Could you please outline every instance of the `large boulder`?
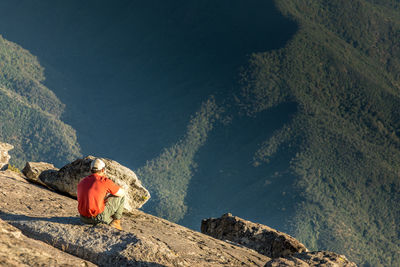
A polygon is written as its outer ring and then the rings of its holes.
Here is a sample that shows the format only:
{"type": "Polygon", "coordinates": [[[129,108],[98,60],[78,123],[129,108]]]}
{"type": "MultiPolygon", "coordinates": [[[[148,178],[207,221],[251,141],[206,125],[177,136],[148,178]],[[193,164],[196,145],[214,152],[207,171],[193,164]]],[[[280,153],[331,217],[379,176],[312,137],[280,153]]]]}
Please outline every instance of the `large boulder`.
{"type": "Polygon", "coordinates": [[[265,267],[280,267],[284,266],[289,267],[318,267],[358,267],[355,263],[350,261],[343,255],[338,254],[333,252],[323,251],[317,251],[313,252],[309,252],[297,253],[293,255],[283,258],[279,258],[273,259],[266,264],[265,267]]]}
{"type": "Polygon", "coordinates": [[[57,168],[52,164],[44,162],[27,162],[25,166],[22,170],[22,172],[26,177],[29,181],[43,185],[48,186],[43,182],[39,179],[40,175],[45,172],[49,172],[53,174],[55,176],[59,169],[57,168]]]}
{"type": "Polygon", "coordinates": [[[272,258],[276,258],[288,256],[293,254],[307,251],[307,248],[297,240],[289,235],[278,231],[267,226],[247,221],[228,213],[219,218],[212,218],[203,220],[201,224],[201,232],[221,240],[228,240],[253,249],[262,254],[272,258]]]}
{"type": "MultiPolygon", "coordinates": [[[[39,180],[55,190],[62,192],[74,197],[77,197],[77,186],[81,179],[91,174],[90,171],[90,163],[96,158],[92,156],[85,157],[87,158],[78,159],[71,163],[64,166],[58,171],[46,170],[39,175],[39,180]]],[[[147,202],[150,197],[148,190],[142,186],[141,182],[133,171],[128,168],[123,166],[117,162],[109,159],[101,158],[106,163],[106,176],[120,186],[127,192],[126,196],[125,207],[126,211],[130,211],[142,207],[147,202]]]]}
{"type": "Polygon", "coordinates": [[[13,149],[14,147],[13,145],[6,143],[1,143],[0,141],[0,170],[5,170],[9,162],[10,158],[8,151],[13,149]]]}

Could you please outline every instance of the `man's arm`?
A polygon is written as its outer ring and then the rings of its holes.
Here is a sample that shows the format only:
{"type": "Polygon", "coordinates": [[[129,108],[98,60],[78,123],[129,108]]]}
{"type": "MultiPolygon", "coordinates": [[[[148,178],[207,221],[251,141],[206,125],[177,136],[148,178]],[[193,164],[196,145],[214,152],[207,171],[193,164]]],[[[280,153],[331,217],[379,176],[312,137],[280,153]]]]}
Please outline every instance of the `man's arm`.
{"type": "Polygon", "coordinates": [[[114,196],[121,197],[125,195],[125,190],[120,186],[116,184],[110,179],[107,178],[106,180],[107,192],[114,196]]]}
{"type": "Polygon", "coordinates": [[[114,196],[121,197],[125,195],[125,191],[122,187],[120,188],[119,189],[114,195],[114,196]]]}

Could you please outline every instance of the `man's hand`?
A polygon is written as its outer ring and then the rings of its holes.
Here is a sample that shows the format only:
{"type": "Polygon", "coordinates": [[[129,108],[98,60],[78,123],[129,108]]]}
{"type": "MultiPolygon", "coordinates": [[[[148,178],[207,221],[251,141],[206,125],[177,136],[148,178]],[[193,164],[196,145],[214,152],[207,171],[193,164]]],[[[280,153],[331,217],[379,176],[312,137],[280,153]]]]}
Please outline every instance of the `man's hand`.
{"type": "Polygon", "coordinates": [[[125,194],[125,190],[122,188],[120,188],[115,195],[115,196],[120,197],[124,196],[125,194]]]}

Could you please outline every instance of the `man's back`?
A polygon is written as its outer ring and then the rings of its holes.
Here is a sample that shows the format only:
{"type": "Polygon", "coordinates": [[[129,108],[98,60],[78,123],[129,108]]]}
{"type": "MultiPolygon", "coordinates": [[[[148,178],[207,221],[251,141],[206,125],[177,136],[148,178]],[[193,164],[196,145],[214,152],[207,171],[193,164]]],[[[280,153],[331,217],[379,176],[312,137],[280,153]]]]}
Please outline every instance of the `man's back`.
{"type": "Polygon", "coordinates": [[[77,188],[78,204],[78,210],[80,214],[86,217],[94,217],[104,211],[105,205],[104,199],[108,193],[115,195],[118,191],[120,187],[115,184],[109,179],[104,176],[95,173],[91,175],[86,177],[79,183],[77,188]]]}

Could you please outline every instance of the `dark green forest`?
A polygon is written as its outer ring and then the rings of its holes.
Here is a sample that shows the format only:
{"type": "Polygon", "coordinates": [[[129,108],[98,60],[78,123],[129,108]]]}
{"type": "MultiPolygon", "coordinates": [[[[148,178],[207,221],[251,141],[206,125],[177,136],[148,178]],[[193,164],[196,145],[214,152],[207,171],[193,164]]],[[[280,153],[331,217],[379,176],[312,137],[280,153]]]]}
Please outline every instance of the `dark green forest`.
{"type": "Polygon", "coordinates": [[[80,148],[76,136],[75,130],[61,121],[60,117],[64,110],[64,106],[51,90],[47,88],[41,83],[44,79],[44,71],[36,57],[32,55],[26,50],[14,43],[7,41],[0,35],[0,140],[14,145],[14,149],[10,151],[12,158],[12,163],[21,168],[24,166],[26,161],[44,161],[51,162],[58,165],[67,163],[80,155],[80,148]]]}
{"type": "Polygon", "coordinates": [[[249,67],[243,74],[243,87],[239,102],[245,112],[253,116],[262,111],[288,101],[297,103],[298,111],[293,120],[262,144],[254,156],[254,165],[266,164],[280,153],[293,153],[290,163],[291,173],[297,177],[294,187],[303,200],[293,204],[297,206],[291,232],[311,249],[327,249],[348,255],[353,260],[365,266],[397,266],[400,261],[400,177],[400,42],[400,7],[397,1],[276,1],[278,7],[287,16],[298,22],[300,27],[298,32],[285,48],[271,52],[254,54],[250,61],[249,67]]]}
{"type": "MultiPolygon", "coordinates": [[[[168,142],[160,153],[135,171],[152,194],[152,199],[144,206],[145,211],[194,228],[206,216],[220,216],[224,211],[289,232],[312,250],[328,250],[343,254],[362,266],[399,266],[400,256],[400,2],[393,0],[308,0],[275,0],[276,6],[285,17],[299,25],[296,34],[281,48],[249,55],[247,63],[242,66],[236,87],[228,94],[209,95],[187,122],[186,132],[176,136],[176,142],[168,142]]],[[[73,160],[81,154],[74,129],[60,121],[65,107],[55,95],[43,85],[44,71],[37,58],[17,45],[0,38],[0,140],[14,145],[13,159],[16,166],[22,166],[25,160],[53,162],[57,165],[73,160]]],[[[182,112],[178,111],[164,110],[166,116],[182,112]]]]}

